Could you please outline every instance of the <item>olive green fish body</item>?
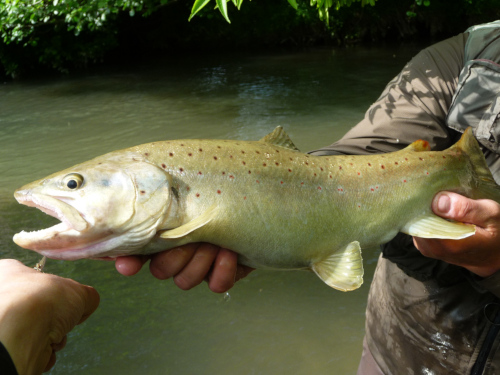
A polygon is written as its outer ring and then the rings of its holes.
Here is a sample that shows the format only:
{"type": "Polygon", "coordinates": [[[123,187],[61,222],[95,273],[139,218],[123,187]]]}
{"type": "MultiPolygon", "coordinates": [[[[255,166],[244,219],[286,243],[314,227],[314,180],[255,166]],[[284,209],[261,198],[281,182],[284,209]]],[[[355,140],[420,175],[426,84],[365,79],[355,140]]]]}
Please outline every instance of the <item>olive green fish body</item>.
{"type": "MultiPolygon", "coordinates": [[[[101,241],[90,237],[72,248],[53,239],[45,240],[19,234],[16,243],[51,257],[74,259],[81,257],[115,256],[154,252],[193,242],[208,242],[236,251],[242,263],[256,267],[284,269],[312,269],[329,285],[341,290],[352,290],[361,285],[363,272],[360,248],[374,246],[388,241],[401,231],[413,235],[434,238],[463,238],[475,233],[473,226],[447,222],[432,213],[430,204],[435,194],[442,190],[451,190],[476,198],[500,199],[499,190],[487,168],[477,143],[468,131],[456,145],[445,151],[430,152],[426,141],[418,141],[400,151],[388,154],[364,156],[314,156],[300,153],[281,128],[257,142],[218,140],[182,140],[155,142],[107,154],[44,179],[57,182],[65,190],[80,175],[83,183],[73,193],[86,190],[85,183],[100,184],[98,191],[134,191],[129,198],[120,197],[124,212],[110,215],[122,217],[114,223],[104,225],[109,237],[100,234],[101,241]],[[110,170],[119,172],[94,172],[105,165],[110,170]],[[132,183],[128,182],[126,176],[131,176],[132,183]]],[[[53,192],[44,191],[40,182],[34,182],[15,194],[18,200],[37,206],[41,204],[25,197],[54,196],[53,192]]],[[[101,203],[104,212],[115,212],[118,198],[111,204],[101,203]]],[[[77,208],[88,223],[87,216],[98,216],[97,209],[85,213],[83,208],[77,208]]],[[[92,228],[91,224],[78,234],[71,232],[77,242],[92,228]]],[[[109,220],[105,215],[98,222],[109,220]]],[[[75,206],[68,198],[65,202],[75,206]]]]}

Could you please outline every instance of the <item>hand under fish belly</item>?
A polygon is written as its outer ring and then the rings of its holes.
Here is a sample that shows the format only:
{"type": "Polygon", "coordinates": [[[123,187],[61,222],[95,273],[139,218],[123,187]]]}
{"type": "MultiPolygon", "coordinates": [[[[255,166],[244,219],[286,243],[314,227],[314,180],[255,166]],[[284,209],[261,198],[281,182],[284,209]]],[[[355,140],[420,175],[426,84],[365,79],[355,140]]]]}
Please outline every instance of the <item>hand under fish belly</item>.
{"type": "Polygon", "coordinates": [[[16,190],[15,196],[19,203],[35,207],[60,220],[60,224],[35,232],[20,232],[13,239],[19,246],[36,251],[50,258],[71,260],[153,253],[193,242],[207,242],[237,251],[242,263],[249,266],[277,269],[312,269],[325,283],[339,290],[354,290],[362,284],[363,272],[361,249],[387,242],[400,232],[425,238],[459,239],[475,234],[475,226],[447,221],[434,215],[431,210],[431,201],[436,193],[443,190],[455,191],[472,198],[489,198],[500,202],[500,189],[491,176],[481,152],[469,129],[458,143],[447,150],[439,152],[429,151],[427,141],[417,141],[401,151],[381,155],[361,156],[312,156],[299,152],[281,127],[256,142],[222,140],[178,140],[149,143],[109,153],[34,182],[16,190]]]}

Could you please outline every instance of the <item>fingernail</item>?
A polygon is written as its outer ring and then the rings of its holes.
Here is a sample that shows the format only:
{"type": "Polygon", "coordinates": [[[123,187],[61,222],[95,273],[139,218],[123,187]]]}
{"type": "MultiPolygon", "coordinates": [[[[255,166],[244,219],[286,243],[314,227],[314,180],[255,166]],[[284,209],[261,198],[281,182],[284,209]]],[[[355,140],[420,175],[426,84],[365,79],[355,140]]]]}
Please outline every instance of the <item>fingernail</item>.
{"type": "Polygon", "coordinates": [[[440,213],[448,213],[451,207],[451,201],[450,197],[446,194],[441,194],[437,195],[434,200],[434,209],[440,213]]]}

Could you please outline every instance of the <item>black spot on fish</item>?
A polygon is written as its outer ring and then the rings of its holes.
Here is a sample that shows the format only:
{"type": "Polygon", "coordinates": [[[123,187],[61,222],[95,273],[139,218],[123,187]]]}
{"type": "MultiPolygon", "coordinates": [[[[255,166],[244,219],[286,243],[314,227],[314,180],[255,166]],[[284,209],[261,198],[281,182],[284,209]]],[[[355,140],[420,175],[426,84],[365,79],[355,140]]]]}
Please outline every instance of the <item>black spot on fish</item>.
{"type": "Polygon", "coordinates": [[[173,194],[176,199],[179,199],[179,194],[178,190],[174,187],[171,188],[173,194]]]}

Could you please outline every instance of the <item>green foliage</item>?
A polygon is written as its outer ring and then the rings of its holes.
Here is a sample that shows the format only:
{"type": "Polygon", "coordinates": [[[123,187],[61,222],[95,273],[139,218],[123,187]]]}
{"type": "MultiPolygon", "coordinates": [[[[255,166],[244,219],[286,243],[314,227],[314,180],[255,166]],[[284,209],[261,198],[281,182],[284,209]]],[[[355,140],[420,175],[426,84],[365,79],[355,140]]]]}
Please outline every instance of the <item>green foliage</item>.
{"type": "Polygon", "coordinates": [[[77,35],[84,29],[92,31],[101,28],[108,19],[123,11],[128,11],[131,16],[150,6],[165,3],[169,0],[154,1],[106,0],[81,1],[77,0],[31,0],[27,1],[13,0],[0,0],[0,30],[1,36],[5,42],[20,42],[27,39],[29,44],[36,45],[38,38],[30,38],[38,27],[45,25],[65,25],[68,31],[72,31],[77,35]]]}
{"type": "MultiPolygon", "coordinates": [[[[354,2],[360,2],[362,6],[369,4],[373,6],[376,0],[310,0],[310,5],[317,7],[319,18],[328,24],[329,20],[329,9],[333,7],[336,10],[344,6],[349,6],[354,2]]],[[[244,0],[216,0],[216,6],[229,24],[230,21],[227,10],[227,2],[232,2],[239,10],[243,1],[244,0]]],[[[209,0],[195,0],[189,19],[190,20],[211,1],[209,0]]],[[[296,0],[288,0],[288,2],[296,11],[298,8],[298,4],[296,0]]],[[[415,0],[419,2],[423,0],[415,0]]]]}

